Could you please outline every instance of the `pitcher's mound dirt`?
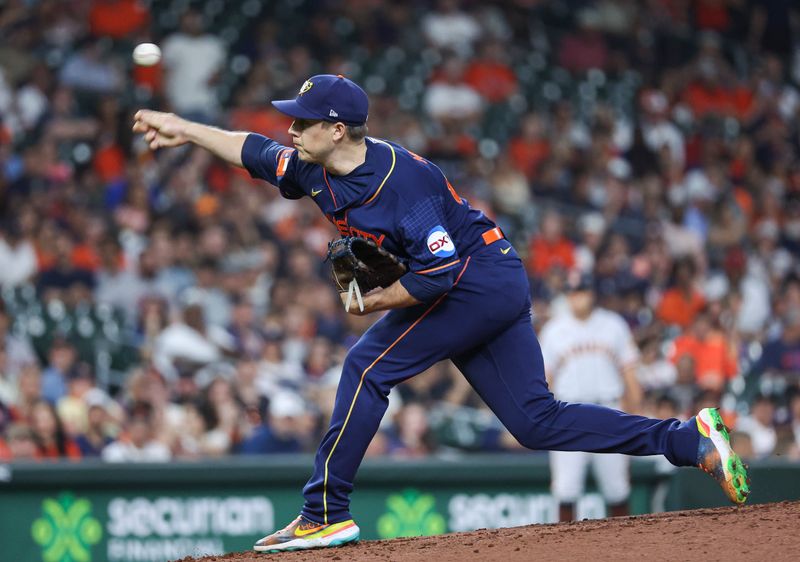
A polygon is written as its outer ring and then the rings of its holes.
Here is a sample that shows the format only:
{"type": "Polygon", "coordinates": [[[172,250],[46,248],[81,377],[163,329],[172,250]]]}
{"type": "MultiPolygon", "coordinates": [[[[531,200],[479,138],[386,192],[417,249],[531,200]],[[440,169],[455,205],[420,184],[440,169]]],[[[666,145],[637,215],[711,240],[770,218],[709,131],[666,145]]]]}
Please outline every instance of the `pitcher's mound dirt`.
{"type": "Polygon", "coordinates": [[[186,558],[179,562],[230,562],[363,561],[404,562],[408,561],[461,562],[468,560],[513,562],[522,561],[628,560],[637,562],[662,560],[743,561],[795,561],[800,559],[800,501],[738,507],[708,509],[551,525],[541,525],[453,534],[439,536],[362,542],[356,545],[337,548],[275,554],[235,553],[198,559],[186,558]]]}

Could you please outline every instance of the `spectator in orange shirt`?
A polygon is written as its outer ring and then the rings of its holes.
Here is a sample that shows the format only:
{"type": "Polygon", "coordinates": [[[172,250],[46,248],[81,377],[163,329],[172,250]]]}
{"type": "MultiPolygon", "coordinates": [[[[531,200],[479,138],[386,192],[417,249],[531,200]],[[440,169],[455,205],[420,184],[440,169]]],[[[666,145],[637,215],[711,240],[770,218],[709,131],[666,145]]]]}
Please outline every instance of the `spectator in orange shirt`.
{"type": "Polygon", "coordinates": [[[723,56],[718,36],[712,32],[702,34],[700,51],[693,62],[695,77],[687,87],[683,94],[684,101],[691,109],[696,120],[710,114],[736,117],[740,119],[746,118],[752,109],[754,100],[753,92],[748,88],[738,84],[735,75],[723,56]]]}
{"type": "Polygon", "coordinates": [[[543,277],[554,267],[560,267],[568,271],[575,266],[575,246],[563,233],[563,222],[561,216],[553,211],[548,211],[542,219],[541,234],[532,240],[529,249],[529,270],[535,277],[543,277]]]}
{"type": "Polygon", "coordinates": [[[108,239],[107,231],[107,227],[104,219],[97,215],[89,215],[81,219],[85,222],[81,226],[82,235],[80,239],[76,240],[72,255],[72,260],[75,267],[81,269],[93,272],[97,272],[101,266],[100,247],[103,242],[108,239]]]}
{"type": "Polygon", "coordinates": [[[696,266],[694,260],[690,257],[686,257],[677,261],[673,266],[671,287],[665,291],[659,304],[656,313],[657,317],[666,324],[679,326],[684,329],[688,328],[705,305],[705,300],[701,293],[695,288],[694,283],[696,272],[696,266]]]}
{"type": "Polygon", "coordinates": [[[504,102],[518,90],[517,76],[507,62],[507,53],[504,46],[499,41],[492,41],[483,44],[480,50],[479,57],[475,59],[469,64],[464,77],[464,81],[482,96],[488,103],[497,103],[504,102]]]}
{"type": "Polygon", "coordinates": [[[89,21],[92,34],[97,37],[106,36],[116,39],[126,38],[144,29],[149,22],[150,16],[145,5],[138,0],[93,0],[89,16],[89,21]]]}
{"type": "Polygon", "coordinates": [[[94,170],[102,183],[106,185],[123,178],[126,171],[127,158],[121,139],[125,137],[121,121],[123,110],[119,100],[112,96],[104,96],[98,103],[98,110],[97,114],[100,128],[98,132],[92,165],[94,170]]]}
{"type": "Polygon", "coordinates": [[[711,316],[708,310],[704,309],[695,316],[690,329],[685,331],[674,342],[674,348],[670,358],[673,363],[677,363],[685,356],[692,357],[695,369],[695,377],[697,385],[703,389],[717,392],[721,392],[727,382],[735,376],[738,371],[738,362],[733,348],[725,334],[714,327],[711,316]]]}
{"type": "Polygon", "coordinates": [[[69,292],[79,286],[91,289],[95,283],[95,277],[92,271],[77,267],[73,256],[75,244],[70,232],[62,231],[55,243],[55,262],[53,266],[42,271],[37,282],[37,288],[45,297],[51,291],[63,298],[69,292]]]}
{"type": "Polygon", "coordinates": [[[56,459],[60,458],[79,459],[81,455],[77,444],[67,436],[55,409],[49,402],[42,400],[33,405],[30,422],[37,448],[37,459],[56,459]]]}
{"type": "Polygon", "coordinates": [[[511,160],[516,168],[524,174],[529,180],[534,178],[537,174],[541,163],[550,155],[550,144],[547,138],[547,130],[543,118],[538,114],[533,112],[527,114],[522,120],[519,133],[510,141],[509,152],[511,160]]]}

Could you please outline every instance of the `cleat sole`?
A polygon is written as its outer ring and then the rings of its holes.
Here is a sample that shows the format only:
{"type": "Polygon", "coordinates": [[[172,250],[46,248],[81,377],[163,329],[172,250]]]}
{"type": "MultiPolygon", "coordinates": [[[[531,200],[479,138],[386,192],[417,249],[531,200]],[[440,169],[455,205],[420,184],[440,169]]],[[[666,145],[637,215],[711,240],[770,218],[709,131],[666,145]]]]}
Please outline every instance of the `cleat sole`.
{"type": "Polygon", "coordinates": [[[273,549],[262,551],[260,551],[261,553],[272,554],[295,551],[306,550],[311,550],[315,549],[337,547],[344,546],[348,544],[355,544],[359,542],[361,536],[357,535],[355,537],[333,541],[329,544],[309,547],[300,547],[298,546],[281,549],[273,549]]]}
{"type": "Polygon", "coordinates": [[[267,548],[262,546],[255,546],[254,549],[256,553],[275,553],[291,551],[308,550],[325,548],[338,547],[348,544],[354,544],[360,541],[360,531],[357,527],[354,529],[348,529],[339,534],[341,536],[324,537],[290,541],[285,546],[275,545],[271,548],[267,548]]]}

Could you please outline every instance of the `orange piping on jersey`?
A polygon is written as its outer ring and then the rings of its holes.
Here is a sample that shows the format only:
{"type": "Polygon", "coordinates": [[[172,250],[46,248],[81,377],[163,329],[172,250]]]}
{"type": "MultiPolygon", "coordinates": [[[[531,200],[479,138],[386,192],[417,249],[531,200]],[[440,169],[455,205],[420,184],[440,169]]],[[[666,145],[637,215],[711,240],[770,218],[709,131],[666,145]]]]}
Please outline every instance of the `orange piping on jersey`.
{"type": "Polygon", "coordinates": [[[463,201],[457,193],[449,181],[445,178],[448,190],[453,198],[458,204],[463,205],[463,201]]]}
{"type": "Polygon", "coordinates": [[[451,266],[459,263],[462,260],[458,259],[443,265],[428,269],[414,272],[412,273],[420,274],[424,274],[434,272],[451,266]]]}
{"type": "Polygon", "coordinates": [[[428,162],[426,159],[406,148],[406,150],[413,158],[414,159],[422,163],[427,164],[428,162]]]}
{"type": "Polygon", "coordinates": [[[323,176],[326,184],[331,195],[334,206],[334,208],[338,207],[338,205],[336,201],[335,195],[329,183],[326,170],[323,167],[323,176]]]}
{"type": "MultiPolygon", "coordinates": [[[[365,369],[361,375],[359,384],[356,390],[349,409],[340,431],[326,459],[324,467],[323,501],[324,511],[324,519],[323,524],[328,524],[327,497],[328,465],[331,458],[346,428],[352,413],[358,396],[363,385],[366,374],[392,349],[436,307],[441,303],[448,293],[444,293],[410,326],[365,369]]],[[[467,268],[472,256],[468,257],[453,286],[457,285],[467,268]]]]}
{"type": "Polygon", "coordinates": [[[378,195],[386,182],[393,172],[396,162],[396,156],[395,149],[389,144],[385,142],[378,139],[373,139],[377,142],[383,143],[391,150],[392,156],[392,163],[390,168],[388,172],[374,194],[366,201],[365,201],[364,205],[368,204],[374,200],[378,195]]]}

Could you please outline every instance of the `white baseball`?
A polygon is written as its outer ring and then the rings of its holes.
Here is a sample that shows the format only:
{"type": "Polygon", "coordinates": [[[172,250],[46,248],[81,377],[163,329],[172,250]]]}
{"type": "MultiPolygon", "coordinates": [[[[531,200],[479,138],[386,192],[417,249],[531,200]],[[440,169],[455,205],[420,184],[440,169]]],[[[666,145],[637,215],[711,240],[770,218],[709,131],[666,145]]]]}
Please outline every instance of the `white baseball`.
{"type": "Polygon", "coordinates": [[[134,48],[133,53],[133,60],[137,65],[146,66],[151,66],[157,64],[161,58],[161,50],[156,44],[150,43],[141,43],[134,48]]]}

